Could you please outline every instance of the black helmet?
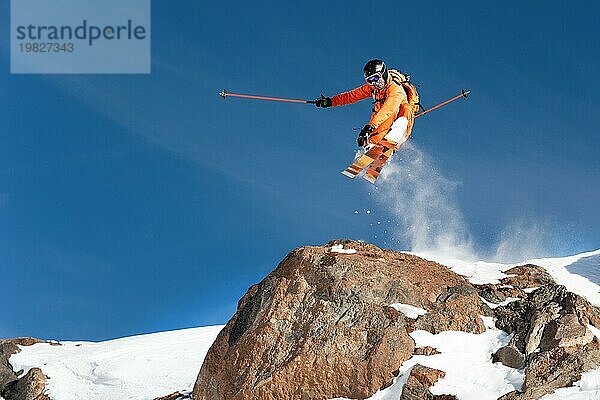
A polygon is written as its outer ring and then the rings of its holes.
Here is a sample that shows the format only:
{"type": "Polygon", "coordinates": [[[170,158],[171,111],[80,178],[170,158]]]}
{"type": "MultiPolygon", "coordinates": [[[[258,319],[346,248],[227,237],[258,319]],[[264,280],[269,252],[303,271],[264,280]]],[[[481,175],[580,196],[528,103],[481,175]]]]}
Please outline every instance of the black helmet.
{"type": "Polygon", "coordinates": [[[388,71],[384,61],[377,59],[373,59],[366,63],[363,70],[365,79],[367,83],[375,87],[380,90],[384,87],[387,82],[388,76],[388,71]]]}

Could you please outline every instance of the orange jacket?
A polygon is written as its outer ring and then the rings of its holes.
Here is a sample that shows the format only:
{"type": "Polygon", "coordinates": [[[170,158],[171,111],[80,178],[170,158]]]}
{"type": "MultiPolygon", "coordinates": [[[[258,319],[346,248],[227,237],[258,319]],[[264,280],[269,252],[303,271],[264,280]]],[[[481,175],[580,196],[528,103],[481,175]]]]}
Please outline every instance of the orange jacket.
{"type": "Polygon", "coordinates": [[[405,116],[409,121],[409,127],[413,117],[413,111],[407,99],[406,93],[402,87],[394,82],[391,76],[388,76],[388,80],[386,85],[383,90],[378,90],[374,87],[366,83],[355,89],[332,97],[332,106],[340,106],[350,104],[371,97],[374,101],[373,112],[369,124],[375,128],[373,136],[384,136],[389,130],[395,120],[401,116],[405,116]]]}

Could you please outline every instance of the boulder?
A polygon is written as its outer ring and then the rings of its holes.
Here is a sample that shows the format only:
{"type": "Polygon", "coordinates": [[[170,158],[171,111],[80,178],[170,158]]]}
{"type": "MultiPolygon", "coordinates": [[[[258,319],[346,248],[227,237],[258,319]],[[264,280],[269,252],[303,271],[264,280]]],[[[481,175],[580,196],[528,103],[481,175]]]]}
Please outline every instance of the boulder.
{"type": "Polygon", "coordinates": [[[504,302],[508,298],[526,298],[527,294],[523,289],[539,288],[539,287],[555,283],[551,276],[542,268],[531,264],[514,267],[503,272],[508,276],[500,280],[499,284],[490,284],[474,285],[477,289],[480,296],[489,302],[497,304],[504,302]]]}
{"type": "Polygon", "coordinates": [[[593,337],[586,325],[598,320],[598,310],[582,297],[567,291],[564,286],[553,284],[544,286],[529,294],[525,300],[511,303],[495,309],[496,324],[498,328],[510,333],[514,333],[512,343],[522,354],[529,355],[538,349],[548,350],[560,345],[565,346],[589,343],[593,337]]]}
{"type": "Polygon", "coordinates": [[[400,400],[447,400],[456,399],[456,397],[451,395],[434,395],[430,392],[429,388],[434,385],[437,380],[445,376],[445,372],[417,364],[412,368],[406,383],[403,388],[400,398],[400,400]]]}
{"type": "Polygon", "coordinates": [[[331,242],[324,246],[304,247],[293,251],[260,283],[250,288],[239,302],[237,311],[221,332],[206,356],[193,391],[195,400],[293,399],[366,398],[391,384],[401,364],[413,355],[414,343],[408,333],[415,329],[426,329],[433,333],[449,329],[478,333],[485,331],[480,315],[485,311],[474,287],[465,279],[441,265],[415,256],[382,249],[366,243],[343,240],[331,242]],[[427,313],[414,320],[388,306],[395,303],[408,304],[425,309],[427,313]],[[353,255],[331,252],[333,245],[340,245],[358,250],[353,255]]]}
{"type": "Polygon", "coordinates": [[[527,265],[517,266],[503,272],[509,276],[502,279],[500,284],[511,286],[518,289],[535,288],[552,284],[555,284],[555,282],[549,273],[542,267],[530,264],[525,264],[527,265]]]}
{"type": "Polygon", "coordinates": [[[17,374],[13,371],[12,367],[9,362],[10,357],[14,354],[20,351],[17,345],[13,342],[9,340],[0,340],[0,397],[4,389],[8,383],[12,382],[17,380],[17,374]]]}
{"type": "Polygon", "coordinates": [[[418,318],[414,325],[415,329],[420,329],[435,333],[450,330],[458,330],[471,333],[483,333],[485,329],[484,323],[480,317],[484,312],[481,301],[476,290],[472,285],[466,283],[446,288],[437,298],[435,302],[431,304],[431,311],[424,315],[418,318]]]}
{"type": "Polygon", "coordinates": [[[42,372],[39,368],[32,368],[21,378],[15,381],[10,382],[3,391],[2,396],[7,400],[51,400],[45,393],[45,386],[47,377],[42,372]]]}
{"type": "Polygon", "coordinates": [[[529,362],[522,390],[525,398],[536,399],[553,392],[558,388],[570,386],[581,379],[581,374],[586,371],[600,365],[600,342],[595,338],[590,344],[583,346],[579,345],[571,347],[562,347],[558,346],[547,351],[543,351],[533,354],[529,362]]]}
{"type": "Polygon", "coordinates": [[[520,369],[524,367],[525,363],[525,356],[518,349],[510,345],[502,347],[493,354],[492,361],[495,362],[500,362],[504,365],[513,368],[520,369]]]}

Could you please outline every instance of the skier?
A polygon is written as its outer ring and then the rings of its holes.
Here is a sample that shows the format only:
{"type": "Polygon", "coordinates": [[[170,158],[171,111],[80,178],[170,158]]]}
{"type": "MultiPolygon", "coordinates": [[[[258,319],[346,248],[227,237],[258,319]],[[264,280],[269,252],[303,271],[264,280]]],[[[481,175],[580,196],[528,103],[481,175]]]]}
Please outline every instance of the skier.
{"type": "Polygon", "coordinates": [[[404,77],[394,70],[388,71],[384,61],[374,58],[366,63],[363,70],[366,83],[356,89],[330,97],[321,96],[315,100],[315,106],[325,108],[346,105],[371,97],[374,101],[374,105],[369,123],[362,128],[356,141],[360,147],[368,147],[379,142],[384,136],[387,141],[396,143],[395,150],[399,148],[410,136],[414,119],[414,112],[419,109],[415,105],[410,103],[406,92],[401,82],[397,81],[391,74],[395,73],[404,77]]]}
{"type": "Polygon", "coordinates": [[[374,59],[367,62],[363,69],[365,84],[351,91],[339,94],[330,98],[322,95],[314,101],[310,100],[264,96],[248,94],[231,93],[224,90],[219,93],[223,98],[232,97],[294,103],[314,104],[318,107],[325,108],[351,104],[370,97],[374,100],[374,105],[369,123],[362,128],[357,139],[357,144],[365,150],[363,154],[358,154],[353,163],[341,173],[353,179],[365,170],[364,179],[372,183],[376,181],[382,169],[388,160],[410,136],[415,118],[425,115],[462,97],[466,98],[471,91],[463,90],[459,94],[426,110],[420,111],[419,95],[415,86],[409,81],[409,77],[392,68],[388,70],[384,62],[378,59],[374,59]]]}

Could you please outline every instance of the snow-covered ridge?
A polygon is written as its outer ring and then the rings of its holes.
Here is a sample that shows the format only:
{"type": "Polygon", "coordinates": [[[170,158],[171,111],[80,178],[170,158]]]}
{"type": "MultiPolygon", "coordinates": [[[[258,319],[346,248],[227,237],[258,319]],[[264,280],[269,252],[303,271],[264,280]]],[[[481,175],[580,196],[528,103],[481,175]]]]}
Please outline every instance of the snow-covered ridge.
{"type": "Polygon", "coordinates": [[[600,286],[588,279],[599,274],[599,270],[588,270],[584,272],[585,276],[576,274],[570,271],[566,268],[582,259],[596,256],[600,256],[600,249],[595,251],[589,252],[567,257],[557,258],[551,258],[533,259],[526,262],[528,263],[538,265],[544,268],[553,278],[557,283],[565,286],[570,291],[584,297],[595,306],[600,307],[600,286]]]}
{"type": "Polygon", "coordinates": [[[122,338],[103,342],[62,342],[62,346],[53,346],[45,343],[21,348],[21,352],[14,355],[9,359],[14,371],[22,370],[26,372],[33,367],[39,367],[50,378],[47,382],[47,393],[54,400],[115,400],[119,399],[142,400],[149,400],[178,391],[182,392],[191,391],[206,353],[223,326],[210,326],[122,338]]]}
{"type": "Polygon", "coordinates": [[[557,284],[563,285],[570,291],[584,297],[593,304],[600,307],[600,287],[589,279],[586,276],[599,275],[600,271],[588,271],[585,276],[570,272],[567,267],[584,258],[596,256],[600,256],[600,249],[593,251],[571,256],[556,258],[544,258],[527,260],[521,263],[507,264],[481,261],[471,262],[433,256],[429,254],[415,254],[422,258],[437,262],[448,267],[454,272],[464,276],[473,284],[499,283],[501,279],[508,276],[503,272],[519,265],[532,264],[543,267],[552,277],[557,284]]]}

